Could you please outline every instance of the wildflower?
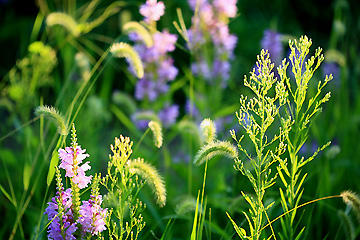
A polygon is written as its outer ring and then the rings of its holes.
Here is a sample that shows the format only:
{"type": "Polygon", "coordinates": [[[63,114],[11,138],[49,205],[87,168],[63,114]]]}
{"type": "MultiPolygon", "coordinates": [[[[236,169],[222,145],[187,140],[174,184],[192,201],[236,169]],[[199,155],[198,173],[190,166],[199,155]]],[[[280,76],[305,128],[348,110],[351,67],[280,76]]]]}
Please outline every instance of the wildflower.
{"type": "Polygon", "coordinates": [[[83,203],[80,207],[80,211],[79,212],[81,216],[79,219],[79,223],[81,224],[82,228],[83,235],[86,235],[86,233],[89,233],[94,236],[106,229],[105,222],[104,220],[107,214],[107,209],[102,209],[101,207],[102,199],[102,195],[96,196],[91,195],[89,200],[87,201],[83,201],[83,203]]]}
{"type": "Polygon", "coordinates": [[[162,15],[164,15],[165,6],[163,2],[162,1],[158,2],[156,1],[158,0],[147,0],[146,3],[140,6],[140,13],[146,18],[143,20],[147,23],[149,23],[152,21],[158,21],[162,15]]]}
{"type": "Polygon", "coordinates": [[[138,100],[142,100],[146,98],[151,101],[155,101],[159,94],[164,93],[168,91],[168,87],[167,82],[171,81],[175,79],[178,73],[178,69],[173,65],[174,62],[172,58],[167,55],[167,53],[175,50],[175,44],[177,40],[176,35],[170,34],[167,30],[162,32],[158,32],[153,35],[154,44],[151,48],[146,47],[143,43],[139,42],[134,46],[135,50],[139,52],[139,55],[143,63],[146,74],[137,83],[135,89],[135,96],[138,100]]]}
{"type": "Polygon", "coordinates": [[[164,127],[169,127],[173,124],[175,123],[176,119],[179,114],[179,106],[177,105],[173,105],[169,106],[170,105],[166,106],[158,113],[158,115],[164,127]]]}
{"type": "MultiPolygon", "coordinates": [[[[151,45],[145,43],[144,40],[139,33],[134,31],[129,32],[129,36],[132,41],[135,41],[134,49],[138,54],[143,64],[145,75],[136,83],[135,92],[135,96],[137,100],[147,99],[154,102],[160,94],[167,92],[169,88],[167,82],[174,80],[178,73],[178,69],[173,65],[174,60],[167,54],[175,50],[175,44],[177,40],[177,36],[168,32],[167,29],[161,32],[152,30],[147,33],[151,39],[151,45]]],[[[145,4],[140,7],[140,12],[145,18],[145,22],[149,23],[152,21],[158,21],[164,13],[165,6],[164,6],[163,2],[157,2],[157,0],[147,0],[145,4]]],[[[135,75],[134,69],[130,67],[130,71],[135,75]]]]}
{"type": "Polygon", "coordinates": [[[221,83],[220,84],[222,88],[225,88],[227,84],[226,84],[228,79],[230,78],[230,74],[231,66],[229,62],[230,61],[224,61],[217,59],[215,59],[213,63],[213,76],[216,76],[221,79],[221,83]]]}
{"type": "MultiPolygon", "coordinates": [[[[201,23],[208,27],[210,27],[216,24],[216,20],[214,14],[215,16],[214,11],[212,5],[208,4],[210,3],[205,3],[205,4],[201,6],[199,14],[200,16],[201,23]]],[[[195,22],[195,25],[197,20],[196,18],[192,20],[196,21],[195,22]]]]}
{"type": "Polygon", "coordinates": [[[213,3],[214,6],[220,14],[223,14],[230,18],[231,18],[235,17],[237,12],[237,8],[236,6],[237,0],[214,0],[213,3]]]}
{"type": "Polygon", "coordinates": [[[283,55],[283,47],[281,41],[281,34],[277,32],[271,30],[267,28],[264,32],[264,36],[261,40],[261,48],[269,51],[270,57],[275,64],[276,65],[280,65],[283,55]]]}
{"type": "Polygon", "coordinates": [[[173,59],[166,59],[159,64],[158,73],[158,79],[164,81],[164,80],[168,80],[171,81],[175,79],[178,73],[178,69],[174,66],[173,65],[173,59]]]}
{"type": "Polygon", "coordinates": [[[188,0],[189,5],[194,12],[197,6],[200,8],[206,3],[207,3],[207,0],[188,0]]]}
{"type": "Polygon", "coordinates": [[[154,82],[150,80],[150,77],[145,77],[137,81],[135,88],[135,95],[136,99],[141,100],[145,98],[149,99],[150,101],[154,101],[157,97],[157,92],[155,88],[156,87],[154,82]]]}
{"type": "Polygon", "coordinates": [[[196,76],[200,76],[209,81],[216,79],[221,79],[220,86],[224,88],[228,79],[230,76],[230,70],[231,66],[229,62],[234,56],[233,52],[236,46],[237,40],[238,40],[236,36],[230,33],[227,23],[228,23],[228,18],[235,17],[237,11],[236,0],[215,0],[210,3],[207,1],[202,1],[188,0],[190,7],[194,10],[197,3],[198,5],[198,15],[195,15],[192,19],[192,25],[188,32],[189,39],[188,48],[193,52],[195,56],[205,55],[200,52],[204,50],[204,45],[208,45],[205,47],[213,47],[211,54],[205,54],[206,58],[207,59],[197,58],[195,63],[191,64],[192,73],[196,76]]]}
{"type": "Polygon", "coordinates": [[[65,191],[58,191],[57,196],[52,198],[52,201],[48,203],[48,207],[45,210],[44,214],[48,214],[48,220],[52,220],[48,228],[48,239],[61,240],[63,239],[72,240],[76,239],[73,234],[77,229],[76,224],[73,218],[73,214],[71,209],[72,205],[72,196],[70,188],[65,191]]]}
{"type": "Polygon", "coordinates": [[[206,61],[202,60],[200,60],[196,62],[191,64],[191,70],[193,74],[197,76],[201,76],[205,79],[207,80],[211,80],[212,78],[212,73],[206,61]]]}
{"type": "Polygon", "coordinates": [[[64,151],[64,149],[59,149],[59,158],[61,159],[61,163],[58,168],[62,168],[66,170],[66,174],[65,177],[70,177],[72,181],[76,184],[77,184],[80,189],[87,187],[91,180],[92,176],[85,176],[85,171],[91,169],[89,162],[86,162],[80,166],[79,166],[86,157],[89,157],[89,154],[84,154],[86,150],[87,149],[81,149],[81,146],[77,146],[75,150],[75,152],[73,147],[66,147],[64,151]]]}
{"type": "Polygon", "coordinates": [[[154,48],[161,54],[166,54],[167,52],[171,52],[175,50],[175,44],[177,40],[177,36],[173,34],[171,34],[166,30],[162,31],[164,32],[158,32],[153,35],[154,44],[154,48]]]}

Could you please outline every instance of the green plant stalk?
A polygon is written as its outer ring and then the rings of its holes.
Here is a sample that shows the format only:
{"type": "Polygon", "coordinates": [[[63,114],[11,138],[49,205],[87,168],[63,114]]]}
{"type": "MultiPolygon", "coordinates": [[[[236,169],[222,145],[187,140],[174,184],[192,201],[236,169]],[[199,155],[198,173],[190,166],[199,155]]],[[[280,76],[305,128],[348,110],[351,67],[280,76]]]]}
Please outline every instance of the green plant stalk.
{"type": "Polygon", "coordinates": [[[297,235],[295,232],[294,221],[297,207],[303,192],[302,185],[307,174],[300,175],[302,166],[313,159],[319,151],[325,148],[327,144],[315,152],[313,156],[304,161],[302,157],[300,161],[297,154],[307,137],[307,128],[311,119],[320,109],[321,105],[330,99],[330,93],[327,93],[322,99],[318,99],[323,87],[332,79],[332,75],[326,77],[323,83],[319,81],[316,94],[307,101],[307,107],[304,107],[309,88],[308,84],[312,77],[315,70],[317,70],[324,58],[321,53],[322,49],[318,48],[313,56],[306,60],[312,42],[306,36],[302,36],[299,42],[289,42],[290,47],[292,52],[290,56],[290,60],[293,66],[292,69],[296,80],[296,90],[292,92],[290,83],[285,72],[288,65],[284,59],[282,66],[278,68],[281,73],[281,79],[285,78],[295,106],[293,113],[289,98],[287,101],[290,111],[287,115],[294,116],[294,123],[291,130],[293,134],[287,137],[287,147],[290,159],[290,168],[282,164],[281,167],[290,178],[288,182],[282,177],[286,190],[287,199],[285,200],[281,189],[281,201],[285,213],[289,209],[294,209],[291,215],[286,215],[284,230],[286,239],[297,239],[301,236],[303,229],[297,235]],[[296,56],[295,49],[299,51],[300,55],[296,56]],[[305,65],[305,70],[302,69],[305,65]]]}

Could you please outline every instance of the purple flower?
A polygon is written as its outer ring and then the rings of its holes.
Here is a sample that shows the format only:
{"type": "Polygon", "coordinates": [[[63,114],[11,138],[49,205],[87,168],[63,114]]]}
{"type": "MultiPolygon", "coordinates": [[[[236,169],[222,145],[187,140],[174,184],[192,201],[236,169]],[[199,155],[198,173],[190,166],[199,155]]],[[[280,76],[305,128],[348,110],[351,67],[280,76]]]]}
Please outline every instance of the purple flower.
{"type": "MultiPolygon", "coordinates": [[[[140,57],[144,65],[144,68],[146,68],[147,63],[154,62],[158,61],[160,57],[160,53],[154,47],[148,48],[142,43],[140,44],[138,44],[134,45],[134,49],[136,50],[140,57]]],[[[135,71],[132,71],[133,75],[135,71]]]]}
{"type": "Polygon", "coordinates": [[[213,3],[214,7],[216,8],[218,12],[224,14],[228,17],[231,18],[235,17],[237,12],[237,8],[236,6],[237,0],[214,0],[213,3]]]}
{"type": "Polygon", "coordinates": [[[57,196],[52,198],[52,201],[48,203],[48,207],[45,210],[44,214],[48,214],[48,220],[50,221],[52,220],[48,228],[48,239],[61,240],[65,239],[72,240],[76,239],[73,234],[77,229],[76,224],[73,218],[73,214],[71,209],[72,205],[72,197],[71,190],[70,188],[62,192],[60,196],[58,191],[57,196]],[[59,213],[59,203],[63,211],[59,213]],[[65,235],[63,237],[62,233],[65,235]],[[62,219],[62,221],[59,220],[62,219]]]}
{"type": "Polygon", "coordinates": [[[179,113],[179,106],[177,105],[173,105],[169,106],[170,105],[166,106],[158,113],[158,117],[159,117],[164,127],[169,127],[174,124],[179,113]]]}
{"type": "Polygon", "coordinates": [[[169,87],[163,79],[158,79],[158,80],[155,84],[155,88],[157,93],[166,93],[169,89],[169,87]]]}
{"type": "Polygon", "coordinates": [[[281,34],[276,32],[269,29],[264,30],[264,35],[261,41],[261,48],[264,49],[268,50],[270,57],[275,64],[276,65],[280,65],[283,57],[283,47],[281,41],[281,34]]]}
{"type": "Polygon", "coordinates": [[[158,32],[153,35],[154,44],[153,48],[154,48],[161,54],[166,54],[167,52],[171,52],[175,50],[175,44],[177,40],[177,36],[173,34],[171,34],[167,31],[166,30],[162,32],[158,32]]]}
{"type": "Polygon", "coordinates": [[[212,35],[212,38],[213,42],[217,48],[217,53],[220,54],[227,54],[228,57],[232,57],[232,54],[236,46],[237,41],[237,37],[236,36],[229,33],[229,29],[227,25],[222,24],[218,24],[212,35]]]}
{"type": "Polygon", "coordinates": [[[92,176],[87,177],[86,175],[85,177],[85,171],[91,169],[89,162],[85,162],[84,164],[80,166],[83,160],[87,157],[89,157],[89,154],[84,154],[86,150],[87,149],[81,149],[81,146],[77,146],[75,152],[73,148],[74,147],[66,147],[64,151],[64,149],[60,149],[58,150],[61,161],[59,168],[62,168],[66,170],[66,174],[65,177],[70,177],[72,182],[73,181],[76,185],[77,184],[80,189],[87,187],[87,186],[91,181],[92,176]]]}
{"type": "Polygon", "coordinates": [[[224,88],[226,87],[227,80],[230,78],[230,74],[231,66],[229,62],[230,61],[224,61],[217,59],[215,59],[213,63],[213,76],[215,76],[221,79],[221,87],[224,88]]]}
{"type": "Polygon", "coordinates": [[[162,15],[164,15],[165,6],[163,2],[162,1],[158,2],[156,1],[158,0],[147,0],[146,3],[140,6],[140,13],[146,18],[143,20],[147,23],[149,23],[152,21],[158,21],[162,15]]]}
{"type": "Polygon", "coordinates": [[[201,60],[197,62],[191,64],[191,69],[192,73],[196,76],[201,76],[205,79],[208,80],[212,79],[212,73],[208,65],[204,60],[201,60]]]}
{"type": "Polygon", "coordinates": [[[188,46],[187,47],[191,50],[193,51],[198,48],[204,44],[205,44],[206,40],[203,33],[197,29],[195,28],[193,29],[189,29],[187,32],[189,40],[188,46]]]}
{"type": "MultiPolygon", "coordinates": [[[[173,59],[167,56],[167,53],[175,50],[175,44],[177,40],[177,36],[168,32],[169,31],[158,32],[153,35],[154,45],[148,49],[143,43],[136,44],[134,47],[139,54],[144,66],[145,73],[144,77],[137,82],[135,89],[135,95],[136,99],[141,100],[146,98],[151,101],[153,101],[157,98],[159,94],[167,92],[169,87],[168,88],[167,82],[175,79],[178,73],[178,69],[173,65],[173,59]]],[[[130,67],[130,71],[133,72],[131,68],[130,67]]]]}
{"type": "MultiPolygon", "coordinates": [[[[166,83],[174,80],[178,74],[178,69],[172,64],[174,63],[173,59],[166,54],[175,50],[175,45],[177,40],[177,36],[168,32],[166,29],[165,31],[152,33],[153,43],[154,43],[152,47],[147,47],[141,40],[137,34],[132,33],[129,35],[130,39],[136,42],[134,48],[138,53],[143,64],[145,74],[144,77],[137,82],[135,88],[135,98],[138,100],[148,99],[150,101],[154,101],[159,95],[168,91],[169,87],[166,83]]],[[[142,5],[140,9],[140,13],[152,21],[156,21],[155,15],[161,16],[163,13],[164,6],[162,2],[158,2],[155,0],[147,0],[146,4],[142,5]]],[[[129,71],[135,75],[134,69],[131,66],[129,71]]]]}
{"type": "Polygon", "coordinates": [[[154,82],[145,77],[137,81],[135,88],[135,95],[136,99],[141,100],[142,100],[146,98],[150,100],[150,101],[154,101],[156,99],[157,95],[156,86],[154,82]]]}
{"type": "Polygon", "coordinates": [[[188,3],[192,10],[195,11],[197,4],[200,9],[206,2],[207,4],[207,0],[188,0],[188,3]]]}
{"type": "Polygon", "coordinates": [[[94,236],[106,229],[105,222],[104,220],[107,214],[107,209],[102,209],[101,206],[102,200],[102,196],[100,195],[98,196],[90,196],[90,199],[87,201],[83,201],[83,203],[80,207],[79,214],[80,212],[81,217],[79,218],[79,222],[82,226],[83,235],[86,235],[86,233],[89,233],[94,236]]]}
{"type": "Polygon", "coordinates": [[[174,66],[173,65],[173,59],[169,58],[169,59],[162,61],[158,69],[158,79],[163,80],[167,80],[171,81],[175,79],[178,73],[178,69],[174,66]]]}
{"type": "MultiPolygon", "coordinates": [[[[204,3],[201,7],[199,12],[201,21],[203,24],[209,27],[215,24],[215,20],[213,8],[209,3],[204,3]]],[[[196,21],[196,17],[194,20],[196,21]]]]}

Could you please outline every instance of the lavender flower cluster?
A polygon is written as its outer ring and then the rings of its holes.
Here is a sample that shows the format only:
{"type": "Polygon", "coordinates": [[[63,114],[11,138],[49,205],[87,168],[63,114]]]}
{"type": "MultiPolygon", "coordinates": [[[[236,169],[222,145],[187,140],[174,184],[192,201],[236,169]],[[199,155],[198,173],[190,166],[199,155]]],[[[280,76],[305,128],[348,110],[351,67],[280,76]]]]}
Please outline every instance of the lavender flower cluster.
{"type": "MultiPolygon", "coordinates": [[[[51,222],[48,228],[48,239],[60,240],[63,239],[71,240],[76,239],[76,231],[81,228],[80,236],[85,237],[91,235],[97,235],[101,232],[106,229],[104,220],[107,215],[107,209],[101,209],[102,199],[102,195],[91,195],[89,201],[83,201],[80,207],[78,220],[74,215],[74,200],[71,187],[65,190],[60,182],[57,188],[58,190],[55,197],[49,202],[44,214],[48,215],[48,220],[51,222]]],[[[86,149],[81,149],[81,146],[75,146],[73,147],[67,147],[65,149],[59,149],[59,157],[61,160],[59,167],[66,170],[66,176],[80,189],[85,188],[91,181],[92,176],[86,176],[84,172],[91,168],[88,161],[86,162],[80,166],[80,165],[85,158],[89,157],[89,154],[85,154],[86,149]]]]}
{"type": "MultiPolygon", "coordinates": [[[[138,81],[135,88],[135,95],[136,99],[141,100],[147,99],[154,102],[159,95],[167,92],[169,87],[168,87],[167,83],[174,80],[178,73],[178,69],[173,65],[174,60],[167,54],[175,50],[175,44],[177,40],[177,35],[171,34],[166,30],[159,32],[150,27],[154,45],[148,48],[136,32],[129,34],[130,39],[135,42],[134,49],[138,52],[143,63],[145,75],[138,81]]],[[[144,17],[144,22],[152,26],[156,23],[164,13],[165,7],[163,2],[157,2],[157,0],[147,0],[146,3],[140,6],[140,12],[144,17]]]]}
{"type": "Polygon", "coordinates": [[[187,31],[189,39],[188,47],[194,54],[196,61],[191,65],[191,69],[194,75],[202,77],[210,82],[220,79],[220,86],[225,88],[230,75],[231,66],[229,61],[234,58],[233,52],[236,46],[237,41],[237,37],[229,32],[228,24],[229,18],[233,18],[236,16],[237,10],[236,4],[238,0],[215,0],[211,1],[205,0],[187,0],[192,10],[197,14],[193,16],[191,28],[187,31]],[[213,47],[213,51],[209,51],[209,45],[213,47]]]}
{"type": "MultiPolygon", "coordinates": [[[[135,98],[138,100],[148,100],[151,102],[155,101],[161,94],[165,94],[169,88],[168,83],[174,80],[178,74],[178,69],[173,65],[174,61],[169,53],[175,51],[175,44],[177,40],[177,36],[168,32],[166,29],[160,32],[152,27],[157,25],[155,24],[165,12],[165,7],[162,1],[157,2],[157,0],[147,0],[146,3],[140,6],[140,14],[144,17],[144,21],[149,27],[153,42],[152,47],[147,47],[140,36],[136,33],[130,33],[129,36],[131,40],[135,42],[134,49],[138,52],[144,67],[144,77],[138,80],[135,87],[135,98]]],[[[158,112],[158,116],[164,127],[168,127],[175,123],[176,119],[179,114],[179,109],[178,105],[165,105],[163,109],[158,112]]],[[[146,129],[149,120],[137,120],[138,113],[136,113],[131,117],[139,129],[146,129]]],[[[139,111],[140,115],[145,111],[139,111]]]]}

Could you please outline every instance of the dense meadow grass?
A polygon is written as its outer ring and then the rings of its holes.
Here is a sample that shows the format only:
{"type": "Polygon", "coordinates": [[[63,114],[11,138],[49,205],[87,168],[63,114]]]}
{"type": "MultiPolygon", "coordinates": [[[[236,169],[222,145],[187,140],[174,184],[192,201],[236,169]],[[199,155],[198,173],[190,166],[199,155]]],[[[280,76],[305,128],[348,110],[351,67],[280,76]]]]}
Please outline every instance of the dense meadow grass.
{"type": "Polygon", "coordinates": [[[360,6],[356,1],[336,0],[325,3],[318,1],[163,0],[123,1],[93,0],[62,1],[44,0],[30,1],[0,0],[0,38],[2,49],[0,69],[0,160],[0,239],[360,239],[360,142],[360,85],[360,6]]]}

